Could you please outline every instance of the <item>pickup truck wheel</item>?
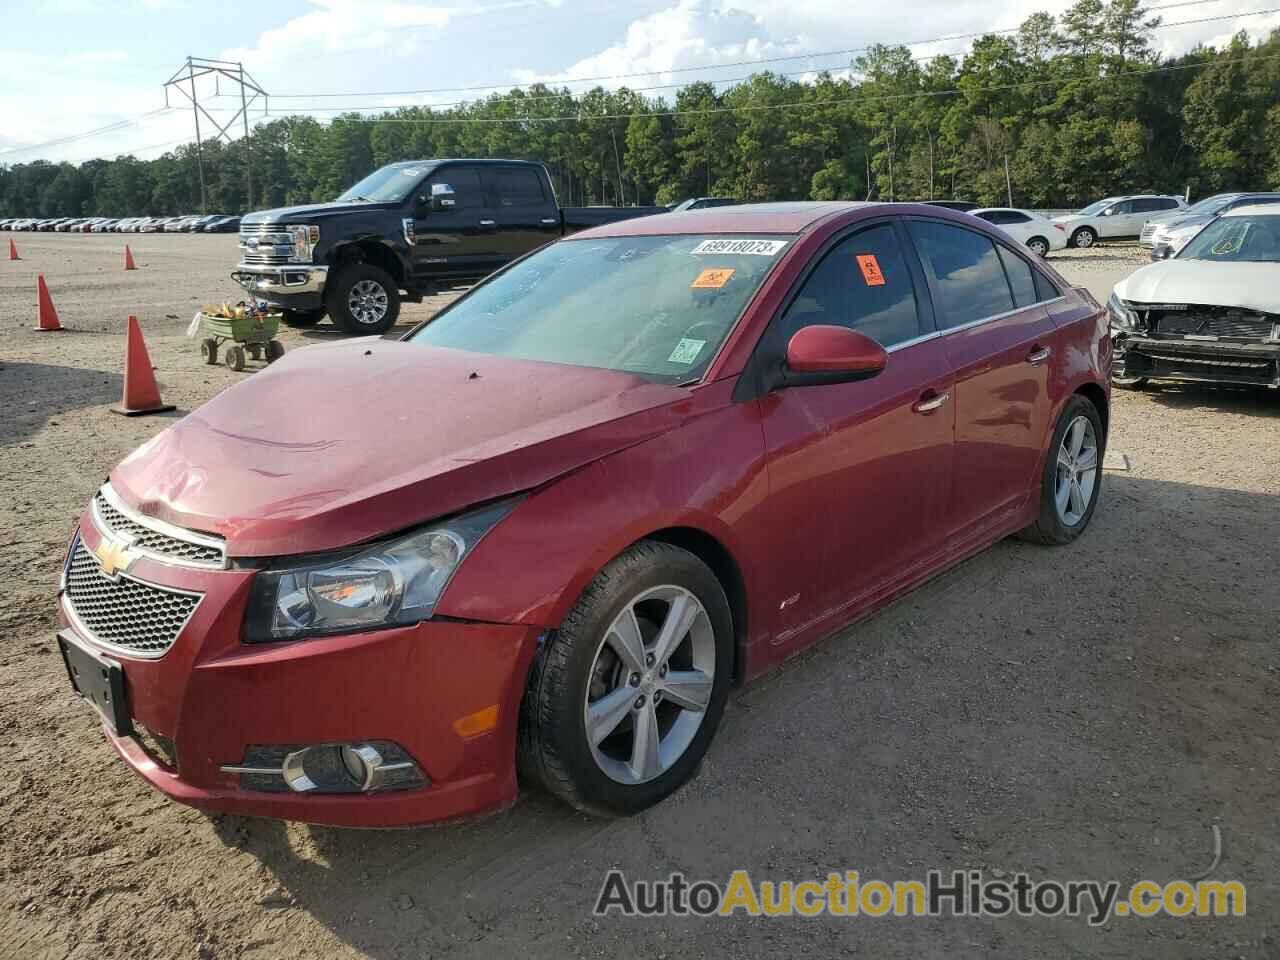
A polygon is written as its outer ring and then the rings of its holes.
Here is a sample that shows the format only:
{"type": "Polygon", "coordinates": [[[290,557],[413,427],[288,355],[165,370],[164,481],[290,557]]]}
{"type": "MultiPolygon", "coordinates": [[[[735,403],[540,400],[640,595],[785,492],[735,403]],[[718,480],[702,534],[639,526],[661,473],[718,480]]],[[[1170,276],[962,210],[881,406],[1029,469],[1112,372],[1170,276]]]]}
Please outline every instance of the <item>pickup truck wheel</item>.
{"type": "Polygon", "coordinates": [[[535,658],[520,711],[520,770],[578,809],[599,816],[631,815],[663,800],[694,775],[714,735],[727,698],[732,665],[733,621],[727,598],[715,574],[694,554],[664,542],[640,541],[609,563],[590,583],[560,627],[545,642],[535,658]]]}
{"type": "Polygon", "coordinates": [[[367,263],[354,263],[342,269],[330,287],[327,302],[330,315],[343,330],[355,336],[383,334],[394,325],[399,316],[400,300],[397,284],[384,270],[367,263]]]}
{"type": "Polygon", "coordinates": [[[325,308],[310,310],[283,310],[282,319],[285,325],[294,328],[304,328],[313,326],[321,321],[326,313],[325,308]]]}

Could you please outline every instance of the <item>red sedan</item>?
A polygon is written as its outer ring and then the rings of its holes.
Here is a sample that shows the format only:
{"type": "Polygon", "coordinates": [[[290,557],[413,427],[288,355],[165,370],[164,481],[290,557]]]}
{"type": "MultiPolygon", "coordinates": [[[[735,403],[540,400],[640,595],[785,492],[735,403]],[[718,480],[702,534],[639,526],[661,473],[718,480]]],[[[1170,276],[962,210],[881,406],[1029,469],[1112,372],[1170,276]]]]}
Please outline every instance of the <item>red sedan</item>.
{"type": "Polygon", "coordinates": [[[205,809],[352,826],[416,825],[490,811],[515,801],[518,769],[586,812],[627,815],[661,800],[690,778],[711,744],[729,689],[1008,534],[1065,545],[1086,529],[1098,498],[1109,411],[1110,342],[1105,311],[1024,249],[974,218],[925,205],[797,203],[723,208],[625,221],[554,243],[503,270],[397,342],[363,339],[295,351],[166,429],[120,464],[86,510],[69,550],[60,591],[60,646],[75,688],[101,713],[110,742],[138,773],[174,799],[205,809]]]}

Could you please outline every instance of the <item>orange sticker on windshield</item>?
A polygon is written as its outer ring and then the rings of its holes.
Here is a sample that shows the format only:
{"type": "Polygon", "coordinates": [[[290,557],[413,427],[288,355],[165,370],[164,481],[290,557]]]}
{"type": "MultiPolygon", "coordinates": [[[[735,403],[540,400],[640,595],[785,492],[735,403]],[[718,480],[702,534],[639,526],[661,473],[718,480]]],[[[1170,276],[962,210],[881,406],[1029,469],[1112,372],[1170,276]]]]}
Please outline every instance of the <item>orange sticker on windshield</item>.
{"type": "Polygon", "coordinates": [[[855,256],[865,282],[869,286],[875,286],[884,285],[886,281],[875,256],[871,254],[855,256]]]}
{"type": "Polygon", "coordinates": [[[694,289],[718,289],[724,287],[736,271],[732,268],[712,268],[702,270],[690,287],[694,289]]]}

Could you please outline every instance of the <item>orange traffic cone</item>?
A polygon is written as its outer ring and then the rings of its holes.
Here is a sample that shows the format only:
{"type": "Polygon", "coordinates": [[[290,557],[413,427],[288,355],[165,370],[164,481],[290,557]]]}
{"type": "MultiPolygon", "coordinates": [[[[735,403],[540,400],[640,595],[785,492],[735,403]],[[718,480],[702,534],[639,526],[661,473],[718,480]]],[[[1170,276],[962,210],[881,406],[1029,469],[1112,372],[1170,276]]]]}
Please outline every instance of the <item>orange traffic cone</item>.
{"type": "Polygon", "coordinates": [[[124,259],[124,269],[127,271],[135,270],[137,269],[128,244],[126,244],[124,259]]]}
{"type": "Polygon", "coordinates": [[[35,330],[47,332],[63,330],[57,313],[48,290],[44,277],[41,273],[38,277],[37,303],[38,311],[38,324],[35,330]]]}
{"type": "Polygon", "coordinates": [[[167,405],[162,402],[147,349],[136,316],[130,315],[128,319],[125,360],[125,367],[122,404],[118,407],[111,407],[112,412],[132,416],[175,410],[174,405],[167,405]]]}
{"type": "Polygon", "coordinates": [[[12,261],[20,260],[14,240],[10,237],[9,242],[9,260],[12,261]]]}

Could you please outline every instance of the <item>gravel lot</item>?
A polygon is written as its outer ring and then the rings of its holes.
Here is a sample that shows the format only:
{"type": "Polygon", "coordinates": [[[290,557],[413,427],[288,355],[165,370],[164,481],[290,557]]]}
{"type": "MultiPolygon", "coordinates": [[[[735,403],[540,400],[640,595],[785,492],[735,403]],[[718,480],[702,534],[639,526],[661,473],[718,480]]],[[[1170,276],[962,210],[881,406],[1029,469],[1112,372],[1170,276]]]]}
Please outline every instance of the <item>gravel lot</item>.
{"type": "MultiPolygon", "coordinates": [[[[197,814],[149,790],[114,757],[87,708],[73,700],[52,640],[54,583],[65,543],[80,509],[114,463],[135,446],[243,375],[204,365],[184,330],[199,303],[239,297],[227,274],[235,260],[235,236],[129,237],[140,270],[122,272],[124,237],[15,234],[23,260],[0,265],[0,668],[0,744],[13,768],[0,782],[0,957],[320,957],[537,956],[1210,957],[1280,957],[1280,759],[1277,559],[1280,541],[1280,397],[1265,392],[1172,387],[1116,397],[1110,447],[1130,468],[1109,471],[1091,532],[1066,550],[1006,541],[735,695],[701,776],[668,803],[629,821],[593,822],[532,791],[509,813],[475,824],[417,831],[357,832],[197,814]],[[916,879],[930,868],[1029,871],[1034,878],[1174,879],[1202,872],[1213,858],[1212,825],[1221,827],[1224,857],[1214,877],[1248,883],[1247,919],[1118,919],[1097,930],[1080,919],[594,920],[589,913],[606,870],[618,865],[633,879],[664,877],[674,869],[720,882],[742,867],[758,878],[824,879],[828,870],[859,869],[864,878],[916,879]],[[128,420],[107,413],[120,397],[124,318],[140,317],[165,398],[178,412],[128,420]],[[33,333],[36,272],[44,272],[68,333],[33,333]]],[[[1143,261],[1132,249],[1109,247],[1054,256],[1063,273],[1104,300],[1114,282],[1143,261]]],[[[283,334],[288,350],[337,334],[325,327],[283,334]]],[[[438,303],[407,306],[406,323],[430,314],[438,303]]]]}

